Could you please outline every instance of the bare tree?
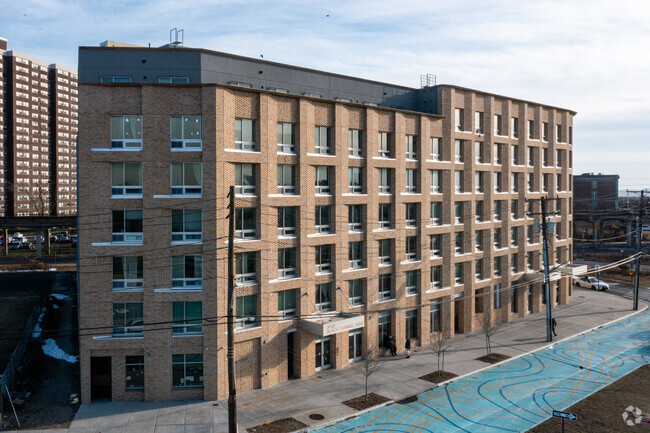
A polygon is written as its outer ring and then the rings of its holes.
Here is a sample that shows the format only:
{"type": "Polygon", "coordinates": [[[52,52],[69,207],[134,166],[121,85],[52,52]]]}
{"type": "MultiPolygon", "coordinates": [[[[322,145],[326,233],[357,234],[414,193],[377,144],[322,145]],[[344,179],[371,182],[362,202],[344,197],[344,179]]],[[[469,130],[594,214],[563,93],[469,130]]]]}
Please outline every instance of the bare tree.
{"type": "Polygon", "coordinates": [[[28,185],[16,185],[10,182],[7,182],[7,189],[13,193],[15,202],[17,199],[18,195],[26,196],[29,202],[30,210],[30,215],[41,216],[47,216],[51,214],[51,202],[50,198],[51,194],[49,186],[39,185],[32,186],[28,185]]]}
{"type": "Polygon", "coordinates": [[[443,327],[440,332],[434,332],[429,335],[429,341],[434,354],[437,356],[437,370],[438,376],[442,376],[442,371],[444,371],[444,362],[446,353],[451,350],[450,349],[452,341],[450,337],[446,336],[448,335],[447,329],[443,327]]]}
{"type": "Polygon", "coordinates": [[[383,365],[383,362],[379,360],[378,353],[376,349],[369,347],[366,354],[365,358],[355,364],[355,368],[364,376],[365,382],[365,399],[367,402],[368,396],[368,380],[370,376],[381,369],[383,365]]]}
{"type": "Polygon", "coordinates": [[[478,316],[478,322],[481,330],[485,338],[486,346],[486,350],[488,355],[492,353],[491,348],[491,337],[496,334],[502,325],[502,322],[498,321],[494,314],[494,309],[487,307],[483,314],[478,316]]]}

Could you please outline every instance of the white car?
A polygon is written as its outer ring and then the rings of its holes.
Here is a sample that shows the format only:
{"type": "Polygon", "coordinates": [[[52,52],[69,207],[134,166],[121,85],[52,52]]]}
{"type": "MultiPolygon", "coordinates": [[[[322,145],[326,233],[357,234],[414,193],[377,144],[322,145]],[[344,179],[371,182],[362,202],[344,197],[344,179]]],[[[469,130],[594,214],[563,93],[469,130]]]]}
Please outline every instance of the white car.
{"type": "Polygon", "coordinates": [[[583,276],[574,280],[574,285],[586,288],[590,288],[599,291],[604,291],[609,289],[609,285],[601,280],[594,277],[588,276],[583,276]]]}

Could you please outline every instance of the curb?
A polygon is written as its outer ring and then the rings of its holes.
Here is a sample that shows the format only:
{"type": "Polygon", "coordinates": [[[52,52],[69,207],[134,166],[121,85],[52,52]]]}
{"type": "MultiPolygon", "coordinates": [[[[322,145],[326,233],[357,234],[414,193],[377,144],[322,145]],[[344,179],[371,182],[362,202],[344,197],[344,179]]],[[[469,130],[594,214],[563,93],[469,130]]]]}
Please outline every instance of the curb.
{"type": "MultiPolygon", "coordinates": [[[[650,307],[647,303],[644,308],[621,317],[591,328],[560,340],[549,343],[534,350],[520,354],[515,356],[491,365],[439,383],[435,387],[423,392],[427,392],[438,387],[446,385],[455,381],[477,373],[491,369],[499,365],[547,348],[554,345],[577,337],[628,318],[646,311],[650,307]]],[[[338,423],[352,418],[356,418],[370,411],[384,407],[394,403],[394,400],[392,400],[381,404],[361,411],[316,425],[291,432],[292,433],[307,433],[331,426],[338,423]]]]}

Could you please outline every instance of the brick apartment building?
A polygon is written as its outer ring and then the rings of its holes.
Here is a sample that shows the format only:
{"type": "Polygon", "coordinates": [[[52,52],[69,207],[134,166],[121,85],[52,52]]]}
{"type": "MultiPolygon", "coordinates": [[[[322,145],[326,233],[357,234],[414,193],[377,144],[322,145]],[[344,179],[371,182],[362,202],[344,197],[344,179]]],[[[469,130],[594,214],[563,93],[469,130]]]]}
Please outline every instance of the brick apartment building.
{"type": "MultiPolygon", "coordinates": [[[[408,336],[417,345],[428,344],[430,333],[443,332],[450,336],[478,329],[478,317],[491,311],[503,322],[544,309],[539,271],[542,265],[542,241],[534,229],[539,202],[525,200],[556,196],[559,215],[551,217],[557,229],[549,242],[551,262],[564,263],[571,257],[572,111],[450,85],[410,88],[200,49],[176,47],[146,48],[107,42],[103,47],[80,47],[79,236],[80,327],[107,327],[80,337],[82,401],[107,397],[117,400],[217,399],[227,396],[226,325],[228,194],[231,184],[236,187],[236,368],[238,392],[269,386],[290,378],[307,377],[325,368],[342,368],[383,346],[384,336],[393,335],[400,349],[408,336]]],[[[561,304],[571,301],[570,280],[553,273],[550,299],[561,304]]]]}
{"type": "Polygon", "coordinates": [[[7,51],[7,40],[0,38],[0,126],[2,130],[0,137],[0,216],[53,216],[74,215],[76,211],[76,142],[78,122],[77,113],[78,96],[76,71],[58,64],[48,64],[16,51],[7,51]]]}
{"type": "Polygon", "coordinates": [[[574,210],[578,211],[585,210],[610,210],[618,208],[618,187],[619,175],[609,175],[589,173],[584,173],[573,177],[574,193],[574,210]]]}

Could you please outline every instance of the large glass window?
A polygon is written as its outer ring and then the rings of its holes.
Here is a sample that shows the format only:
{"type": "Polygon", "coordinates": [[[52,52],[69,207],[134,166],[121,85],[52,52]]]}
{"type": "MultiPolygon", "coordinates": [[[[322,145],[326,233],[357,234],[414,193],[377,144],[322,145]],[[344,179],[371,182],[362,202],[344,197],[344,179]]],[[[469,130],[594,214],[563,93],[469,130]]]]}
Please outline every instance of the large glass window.
{"type": "Polygon", "coordinates": [[[293,207],[278,207],[278,236],[296,236],[296,216],[297,208],[293,207]]]}
{"type": "Polygon", "coordinates": [[[202,255],[177,255],[172,257],[172,288],[177,289],[187,288],[192,289],[198,289],[202,288],[202,255]]]}
{"type": "Polygon", "coordinates": [[[293,247],[287,248],[278,248],[278,278],[291,278],[296,276],[297,268],[297,248],[293,247]]]}
{"type": "Polygon", "coordinates": [[[349,193],[353,193],[358,194],[362,193],[363,185],[363,169],[360,167],[348,167],[349,189],[349,193]]]}
{"type": "Polygon", "coordinates": [[[441,224],[442,203],[440,202],[432,202],[430,205],[430,224],[434,225],[438,225],[441,224]]]}
{"type": "Polygon", "coordinates": [[[287,319],[295,317],[297,309],[297,289],[291,289],[289,290],[285,290],[278,292],[278,314],[281,319],[287,319]]]}
{"type": "Polygon", "coordinates": [[[362,156],[362,144],[363,142],[362,137],[363,135],[361,130],[349,129],[348,134],[348,148],[350,156],[362,156]]]}
{"type": "Polygon", "coordinates": [[[464,131],[464,124],[465,126],[464,117],[464,109],[459,108],[455,108],[455,131],[460,132],[464,131]]]}
{"type": "Polygon", "coordinates": [[[388,265],[392,263],[392,239],[384,239],[378,241],[378,246],[379,264],[388,265]]]}
{"type": "Polygon", "coordinates": [[[464,144],[463,140],[455,140],[454,145],[454,161],[458,163],[464,162],[463,161],[463,148],[464,148],[463,144],[464,144]]]}
{"type": "Polygon", "coordinates": [[[413,295],[419,293],[419,276],[420,270],[413,270],[411,271],[407,271],[405,276],[406,282],[406,294],[413,295]]]}
{"type": "Polygon", "coordinates": [[[392,182],[391,169],[387,168],[378,168],[378,172],[379,194],[388,194],[392,193],[392,186],[391,188],[392,182]]]}
{"type": "Polygon", "coordinates": [[[315,247],[315,257],[316,273],[327,273],[332,272],[332,245],[319,245],[315,247]]]}
{"type": "Polygon", "coordinates": [[[235,280],[237,284],[256,283],[257,279],[256,265],[257,263],[257,252],[254,251],[235,253],[236,271],[235,269],[236,275],[235,280]]]}
{"type": "Polygon", "coordinates": [[[433,193],[440,193],[441,191],[441,174],[439,170],[430,170],[430,192],[433,193]]]}
{"type": "Polygon", "coordinates": [[[112,281],[113,290],[142,290],[143,284],[143,256],[114,256],[113,259],[113,283],[112,281]]]}
{"type": "Polygon", "coordinates": [[[200,243],[202,240],[202,211],[199,209],[172,209],[172,242],[187,242],[200,243]]]}
{"type": "Polygon", "coordinates": [[[418,335],[417,310],[408,310],[405,314],[405,321],[406,339],[417,339],[418,335]]]}
{"type": "Polygon", "coordinates": [[[277,187],[278,194],[296,194],[296,165],[287,165],[279,164],[277,167],[277,187]]]}
{"type": "Polygon", "coordinates": [[[235,166],[235,193],[238,195],[252,195],[256,194],[256,183],[255,168],[253,164],[241,164],[237,163],[235,166]]]}
{"type": "Polygon", "coordinates": [[[363,205],[348,205],[348,231],[363,231],[363,205]]]}
{"type": "Polygon", "coordinates": [[[113,303],[112,309],[113,313],[113,336],[127,337],[136,336],[141,336],[143,332],[143,302],[121,302],[119,303],[113,303]]]}
{"type": "Polygon", "coordinates": [[[144,356],[125,356],[125,389],[132,390],[144,389],[144,356]]]}
{"type": "Polygon", "coordinates": [[[455,273],[455,284],[460,285],[458,284],[463,284],[463,263],[457,263],[454,265],[455,273]]]}
{"type": "Polygon", "coordinates": [[[316,299],[315,301],[316,311],[328,311],[332,309],[332,287],[331,283],[316,284],[316,299]]]}
{"type": "Polygon", "coordinates": [[[432,266],[430,269],[430,289],[434,290],[442,288],[442,266],[438,265],[436,266],[432,266]]]}
{"type": "Polygon", "coordinates": [[[406,192],[411,193],[418,193],[418,185],[419,171],[416,169],[406,169],[406,192]]]}
{"type": "Polygon", "coordinates": [[[253,327],[258,325],[257,308],[257,295],[249,295],[247,296],[242,296],[236,297],[235,303],[236,317],[236,328],[242,328],[253,327]]]}
{"type": "Polygon", "coordinates": [[[110,123],[111,148],[142,149],[142,116],[136,116],[110,116],[110,123]]]}
{"type": "Polygon", "coordinates": [[[390,132],[378,132],[378,143],[379,157],[392,158],[392,136],[390,132]]]}
{"type": "Polygon", "coordinates": [[[379,313],[378,318],[378,330],[379,348],[391,349],[385,345],[388,341],[388,338],[391,334],[391,315],[390,311],[384,311],[379,313]]]}
{"type": "Polygon", "coordinates": [[[418,227],[418,203],[405,203],[405,219],[407,227],[418,227]]]}
{"type": "Polygon", "coordinates": [[[413,261],[418,259],[418,236],[410,236],[406,237],[405,246],[405,254],[406,252],[405,260],[409,261],[413,261]]]}
{"type": "Polygon", "coordinates": [[[315,153],[322,154],[332,154],[331,143],[331,128],[326,126],[315,126],[315,153]]]}
{"type": "Polygon", "coordinates": [[[349,280],[349,305],[354,306],[363,305],[364,301],[363,300],[363,286],[364,280],[362,279],[349,280]]]}
{"type": "Polygon", "coordinates": [[[380,203],[379,206],[379,224],[382,229],[389,229],[393,227],[392,218],[392,204],[388,203],[380,203]]]}
{"type": "Polygon", "coordinates": [[[241,150],[256,151],[256,122],[252,119],[235,119],[235,147],[241,150]]]}
{"type": "Polygon", "coordinates": [[[142,210],[112,210],[112,243],[120,243],[141,244],[143,239],[143,231],[142,210]]]}
{"type": "Polygon", "coordinates": [[[462,174],[465,173],[461,170],[457,170],[454,172],[455,186],[455,191],[456,193],[460,193],[464,192],[463,183],[464,183],[463,179],[464,175],[462,174]]]}
{"type": "Polygon", "coordinates": [[[315,166],[315,186],[316,194],[331,194],[330,166],[315,166]]]}
{"type": "Polygon", "coordinates": [[[435,235],[430,235],[430,254],[432,258],[437,258],[441,257],[441,249],[442,235],[440,234],[433,234],[435,235]]]}
{"type": "Polygon", "coordinates": [[[332,233],[332,223],[331,206],[323,205],[325,206],[315,206],[315,231],[318,233],[332,233]]]}
{"type": "Polygon", "coordinates": [[[179,355],[172,355],[172,387],[203,387],[203,354],[181,354],[179,355]]]}
{"type": "Polygon", "coordinates": [[[417,155],[418,151],[417,144],[417,135],[406,135],[405,139],[406,159],[411,160],[418,160],[417,155]]]}
{"type": "Polygon", "coordinates": [[[296,152],[296,148],[295,125],[291,123],[283,123],[279,122],[277,125],[277,149],[278,153],[289,153],[293,154],[296,152]]]}
{"type": "Polygon", "coordinates": [[[441,138],[437,137],[431,137],[430,140],[430,156],[431,160],[436,161],[437,161],[441,160],[441,156],[440,147],[441,138]]]}
{"type": "Polygon", "coordinates": [[[197,150],[201,149],[201,116],[171,116],[170,121],[171,149],[180,149],[197,150]]]}
{"type": "Polygon", "coordinates": [[[251,239],[256,238],[257,234],[256,225],[256,208],[253,207],[249,208],[235,208],[235,237],[243,239],[251,239]]]}
{"type": "Polygon", "coordinates": [[[202,335],[203,331],[202,324],[202,302],[198,301],[193,301],[189,302],[172,302],[173,319],[172,335],[202,335]]]}
{"type": "Polygon", "coordinates": [[[132,197],[137,198],[142,196],[142,163],[111,163],[111,189],[112,197],[132,197]]]}
{"type": "Polygon", "coordinates": [[[430,309],[430,320],[431,332],[441,332],[442,328],[441,323],[441,307],[440,302],[437,298],[431,302],[430,309]]]}
{"type": "Polygon", "coordinates": [[[392,299],[393,297],[392,283],[393,279],[391,274],[383,274],[379,275],[378,282],[378,299],[381,300],[392,299]]]}
{"type": "Polygon", "coordinates": [[[348,247],[349,253],[349,268],[363,268],[364,264],[363,259],[363,243],[360,241],[353,241],[348,243],[349,249],[348,247]]]}
{"type": "Polygon", "coordinates": [[[183,163],[171,163],[171,195],[200,195],[202,192],[202,163],[198,162],[187,162],[183,163]]]}

